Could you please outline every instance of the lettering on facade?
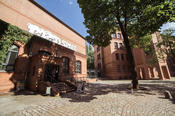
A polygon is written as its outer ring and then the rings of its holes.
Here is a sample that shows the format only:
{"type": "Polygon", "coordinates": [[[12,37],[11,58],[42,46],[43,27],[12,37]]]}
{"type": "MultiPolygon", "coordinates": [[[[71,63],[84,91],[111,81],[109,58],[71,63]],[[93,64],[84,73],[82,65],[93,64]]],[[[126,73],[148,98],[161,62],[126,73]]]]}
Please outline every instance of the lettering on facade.
{"type": "Polygon", "coordinates": [[[75,51],[77,50],[76,46],[75,46],[64,40],[63,40],[50,32],[43,29],[35,25],[28,23],[28,28],[29,32],[33,34],[41,37],[47,40],[57,44],[63,46],[72,50],[75,51]]]}

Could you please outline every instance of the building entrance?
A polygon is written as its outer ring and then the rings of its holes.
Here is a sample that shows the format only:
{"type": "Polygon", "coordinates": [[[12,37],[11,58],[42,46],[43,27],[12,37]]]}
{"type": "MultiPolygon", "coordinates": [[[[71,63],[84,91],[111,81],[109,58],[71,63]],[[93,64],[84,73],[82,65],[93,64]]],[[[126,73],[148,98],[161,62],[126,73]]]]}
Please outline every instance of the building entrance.
{"type": "Polygon", "coordinates": [[[59,74],[60,66],[58,65],[50,64],[46,64],[45,67],[44,80],[47,81],[51,82],[52,83],[57,83],[59,79],[59,74]]]}

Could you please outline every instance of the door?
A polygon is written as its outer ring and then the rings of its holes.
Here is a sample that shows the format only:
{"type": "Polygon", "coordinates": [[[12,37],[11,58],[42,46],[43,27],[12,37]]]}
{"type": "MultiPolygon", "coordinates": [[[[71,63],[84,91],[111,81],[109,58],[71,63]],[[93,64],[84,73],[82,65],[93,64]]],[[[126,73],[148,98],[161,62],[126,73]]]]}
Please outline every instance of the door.
{"type": "Polygon", "coordinates": [[[46,81],[48,81],[52,83],[57,83],[58,82],[59,74],[59,65],[50,64],[46,64],[45,66],[45,70],[44,79],[46,81]]]}

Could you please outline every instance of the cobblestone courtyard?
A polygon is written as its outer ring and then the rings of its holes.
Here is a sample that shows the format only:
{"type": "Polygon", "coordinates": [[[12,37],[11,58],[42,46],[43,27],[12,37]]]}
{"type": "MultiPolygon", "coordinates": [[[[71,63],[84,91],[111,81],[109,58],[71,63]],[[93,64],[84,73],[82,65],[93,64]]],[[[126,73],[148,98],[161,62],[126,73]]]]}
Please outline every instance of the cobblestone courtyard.
{"type": "Polygon", "coordinates": [[[134,91],[132,95],[130,88],[128,89],[131,81],[125,80],[116,81],[100,80],[96,82],[90,83],[86,88],[84,94],[79,94],[74,92],[66,94],[56,97],[43,96],[39,95],[12,95],[14,94],[2,95],[0,97],[0,116],[59,116],[175,116],[175,105],[172,101],[168,99],[164,99],[164,91],[167,90],[171,91],[173,93],[175,90],[175,79],[173,78],[170,80],[163,80],[165,81],[157,80],[144,80],[140,81],[140,90],[134,91]]]}

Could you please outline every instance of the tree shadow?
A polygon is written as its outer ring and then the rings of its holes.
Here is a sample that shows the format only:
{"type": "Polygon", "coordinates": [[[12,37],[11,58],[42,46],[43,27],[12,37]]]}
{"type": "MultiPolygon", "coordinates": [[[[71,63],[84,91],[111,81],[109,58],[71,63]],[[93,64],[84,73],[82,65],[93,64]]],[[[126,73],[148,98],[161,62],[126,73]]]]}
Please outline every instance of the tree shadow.
{"type": "MultiPolygon", "coordinates": [[[[133,90],[133,93],[132,90],[130,88],[130,83],[120,84],[113,85],[107,84],[93,83],[89,83],[86,87],[85,92],[81,94],[74,92],[68,93],[61,96],[63,98],[67,98],[71,99],[68,101],[73,102],[89,102],[95,99],[97,99],[97,96],[101,95],[105,95],[111,93],[119,93],[128,94],[136,96],[156,95],[158,95],[164,96],[164,91],[167,90],[171,92],[174,99],[175,95],[173,92],[175,90],[175,86],[174,88],[170,88],[165,84],[151,84],[143,83],[145,84],[140,84],[140,88],[137,90],[133,90]]],[[[165,97],[160,98],[161,99],[165,97]]]]}
{"type": "Polygon", "coordinates": [[[13,96],[14,94],[14,96],[19,95],[38,95],[38,93],[32,91],[26,90],[23,90],[19,91],[14,92],[13,96]]]}

